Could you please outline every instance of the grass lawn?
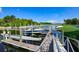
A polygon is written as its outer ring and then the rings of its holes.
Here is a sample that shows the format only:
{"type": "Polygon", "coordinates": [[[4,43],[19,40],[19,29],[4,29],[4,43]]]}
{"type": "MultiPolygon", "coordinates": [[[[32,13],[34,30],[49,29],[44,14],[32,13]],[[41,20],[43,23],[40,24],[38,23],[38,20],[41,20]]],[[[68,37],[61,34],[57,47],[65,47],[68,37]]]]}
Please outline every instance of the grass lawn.
{"type": "Polygon", "coordinates": [[[64,31],[64,35],[69,37],[72,38],[79,39],[79,28],[74,25],[62,25],[65,26],[61,29],[64,31]]]}
{"type": "Polygon", "coordinates": [[[63,32],[68,32],[75,31],[79,30],[79,28],[75,27],[75,25],[64,25],[62,29],[65,31],[63,32]]]}

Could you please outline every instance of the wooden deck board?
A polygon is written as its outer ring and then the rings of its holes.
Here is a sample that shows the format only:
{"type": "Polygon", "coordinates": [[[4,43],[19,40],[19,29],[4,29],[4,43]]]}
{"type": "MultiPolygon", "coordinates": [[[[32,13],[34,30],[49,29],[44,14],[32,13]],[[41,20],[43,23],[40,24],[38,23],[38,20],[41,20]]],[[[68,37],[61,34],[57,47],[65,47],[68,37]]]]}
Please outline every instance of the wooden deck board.
{"type": "Polygon", "coordinates": [[[39,46],[30,44],[25,43],[16,41],[11,39],[6,39],[8,40],[2,40],[2,42],[16,46],[26,49],[33,51],[38,51],[36,50],[40,47],[39,46]]]}

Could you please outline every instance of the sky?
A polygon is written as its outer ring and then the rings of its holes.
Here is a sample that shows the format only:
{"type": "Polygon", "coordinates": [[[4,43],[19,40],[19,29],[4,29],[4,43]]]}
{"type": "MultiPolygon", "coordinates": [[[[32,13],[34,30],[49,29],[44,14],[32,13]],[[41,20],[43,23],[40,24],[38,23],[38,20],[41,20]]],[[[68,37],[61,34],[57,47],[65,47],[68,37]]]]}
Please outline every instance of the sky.
{"type": "Polygon", "coordinates": [[[2,18],[8,15],[14,15],[18,18],[22,18],[33,19],[33,21],[41,22],[45,22],[58,23],[63,23],[64,21],[64,19],[73,18],[79,18],[79,7],[0,7],[0,18],[2,18]]]}

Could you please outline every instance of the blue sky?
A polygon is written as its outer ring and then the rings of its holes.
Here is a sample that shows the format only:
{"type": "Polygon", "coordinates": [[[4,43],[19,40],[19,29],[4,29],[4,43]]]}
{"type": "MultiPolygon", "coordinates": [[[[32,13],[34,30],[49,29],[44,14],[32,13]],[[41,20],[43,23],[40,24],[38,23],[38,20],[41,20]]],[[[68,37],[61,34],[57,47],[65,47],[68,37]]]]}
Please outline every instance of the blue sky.
{"type": "Polygon", "coordinates": [[[0,7],[0,18],[2,18],[7,15],[14,15],[18,18],[22,18],[33,19],[34,21],[41,22],[45,22],[58,23],[63,23],[63,20],[69,18],[75,18],[75,17],[79,18],[79,8],[77,7],[0,7]]]}

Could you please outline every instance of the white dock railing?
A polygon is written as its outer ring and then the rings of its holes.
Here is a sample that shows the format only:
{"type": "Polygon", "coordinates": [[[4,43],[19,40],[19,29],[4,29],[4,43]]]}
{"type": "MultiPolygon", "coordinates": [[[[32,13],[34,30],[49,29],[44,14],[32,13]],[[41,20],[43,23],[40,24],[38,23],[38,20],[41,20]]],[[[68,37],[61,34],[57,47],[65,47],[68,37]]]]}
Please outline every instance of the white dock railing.
{"type": "Polygon", "coordinates": [[[64,46],[68,47],[66,48],[67,52],[70,52],[70,49],[73,53],[74,51],[74,49],[68,37],[66,37],[66,39],[64,41],[64,46]]]}
{"type": "Polygon", "coordinates": [[[53,41],[54,43],[53,44],[54,52],[67,52],[63,45],[61,44],[58,38],[53,35],[53,41]]]}
{"type": "Polygon", "coordinates": [[[52,42],[52,39],[50,35],[50,32],[48,32],[45,38],[41,44],[37,51],[46,52],[50,51],[49,50],[50,43],[52,42]]]}

